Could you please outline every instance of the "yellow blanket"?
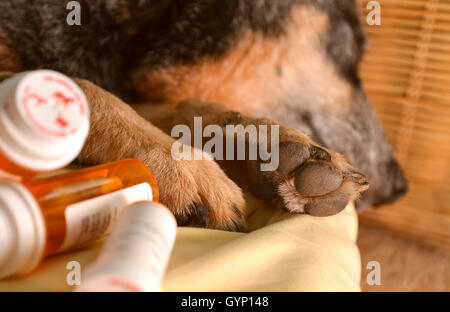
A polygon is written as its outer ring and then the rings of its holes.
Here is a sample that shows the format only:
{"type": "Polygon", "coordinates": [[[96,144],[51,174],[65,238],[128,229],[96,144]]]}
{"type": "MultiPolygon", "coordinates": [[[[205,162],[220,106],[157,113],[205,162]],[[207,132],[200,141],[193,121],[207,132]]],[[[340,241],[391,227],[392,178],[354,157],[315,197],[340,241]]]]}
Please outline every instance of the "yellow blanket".
{"type": "MultiPolygon", "coordinates": [[[[163,290],[168,291],[359,291],[360,271],[360,259],[359,252],[355,243],[357,231],[357,218],[353,205],[349,205],[343,212],[331,217],[321,218],[304,215],[293,215],[280,209],[272,209],[260,201],[251,199],[248,221],[251,232],[246,234],[195,228],[179,227],[176,241],[167,271],[163,281],[163,290]]],[[[31,275],[19,278],[0,281],[0,291],[69,291],[73,288],[66,283],[67,273],[66,264],[71,261],[78,261],[81,265],[81,270],[94,260],[101,245],[101,241],[86,249],[49,258],[31,275]]]]}

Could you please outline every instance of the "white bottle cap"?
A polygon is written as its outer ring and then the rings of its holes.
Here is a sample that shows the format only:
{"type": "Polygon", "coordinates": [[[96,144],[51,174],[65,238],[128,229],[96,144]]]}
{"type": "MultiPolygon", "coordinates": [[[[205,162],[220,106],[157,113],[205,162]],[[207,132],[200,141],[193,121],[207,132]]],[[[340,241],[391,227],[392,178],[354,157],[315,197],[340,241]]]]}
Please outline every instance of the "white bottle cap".
{"type": "Polygon", "coordinates": [[[38,204],[28,190],[20,184],[15,182],[0,180],[0,279],[16,275],[26,274],[35,268],[39,263],[42,257],[45,245],[46,235],[44,220],[40,210],[38,204]]]}
{"type": "Polygon", "coordinates": [[[77,157],[82,148],[89,130],[89,112],[87,100],[82,90],[70,79],[64,75],[50,70],[37,70],[22,73],[9,78],[0,84],[0,150],[7,158],[21,167],[35,171],[47,171],[60,168],[68,164],[77,157]]]}
{"type": "Polygon", "coordinates": [[[98,258],[82,274],[81,284],[74,291],[160,291],[160,284],[169,259],[176,235],[176,222],[174,217],[168,209],[159,203],[147,201],[141,201],[133,204],[126,208],[120,217],[115,227],[102,248],[98,258]]]}

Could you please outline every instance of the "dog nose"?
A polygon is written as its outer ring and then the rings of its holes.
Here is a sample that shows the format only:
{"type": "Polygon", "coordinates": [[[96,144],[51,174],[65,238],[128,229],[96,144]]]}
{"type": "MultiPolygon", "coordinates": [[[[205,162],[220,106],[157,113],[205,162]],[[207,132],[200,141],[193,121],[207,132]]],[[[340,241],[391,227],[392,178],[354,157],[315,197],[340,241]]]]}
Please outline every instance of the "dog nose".
{"type": "Polygon", "coordinates": [[[368,191],[364,193],[361,201],[357,203],[357,208],[361,209],[371,208],[386,204],[392,203],[404,195],[408,190],[408,184],[402,170],[394,159],[386,163],[382,167],[383,179],[372,181],[369,179],[371,186],[368,191]]]}
{"type": "Polygon", "coordinates": [[[372,204],[376,206],[386,204],[392,203],[401,197],[406,193],[408,189],[407,182],[401,169],[395,160],[391,160],[387,165],[388,174],[389,178],[384,184],[379,187],[379,193],[373,193],[374,201],[373,199],[372,204]]]}
{"type": "Polygon", "coordinates": [[[392,201],[397,199],[401,197],[407,192],[408,188],[407,182],[401,169],[395,160],[392,160],[389,166],[390,170],[393,175],[392,194],[392,201]]]}

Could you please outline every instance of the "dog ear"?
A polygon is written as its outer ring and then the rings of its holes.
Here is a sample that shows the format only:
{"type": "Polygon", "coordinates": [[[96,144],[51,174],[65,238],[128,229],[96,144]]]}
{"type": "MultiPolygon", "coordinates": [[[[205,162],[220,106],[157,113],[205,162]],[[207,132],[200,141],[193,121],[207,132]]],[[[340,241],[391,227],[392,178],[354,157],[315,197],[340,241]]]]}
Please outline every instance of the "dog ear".
{"type": "Polygon", "coordinates": [[[359,86],[358,70],[358,66],[360,58],[365,49],[366,41],[361,22],[360,21],[355,1],[333,1],[324,7],[329,17],[329,25],[327,31],[323,33],[323,41],[328,57],[331,59],[337,70],[344,78],[359,86]]]}

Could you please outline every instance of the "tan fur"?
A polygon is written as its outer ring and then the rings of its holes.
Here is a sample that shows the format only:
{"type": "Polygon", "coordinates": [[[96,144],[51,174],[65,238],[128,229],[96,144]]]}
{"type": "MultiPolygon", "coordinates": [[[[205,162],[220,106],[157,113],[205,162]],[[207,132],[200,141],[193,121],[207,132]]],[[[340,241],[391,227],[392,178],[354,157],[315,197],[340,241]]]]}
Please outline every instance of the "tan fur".
{"type": "Polygon", "coordinates": [[[159,129],[141,117],[132,109],[118,98],[87,81],[75,79],[86,94],[90,104],[91,114],[91,130],[84,148],[79,157],[79,161],[83,164],[94,164],[103,163],[125,158],[135,158],[144,162],[153,172],[159,186],[160,201],[169,207],[180,220],[188,219],[191,213],[196,213],[190,210],[192,203],[201,203],[208,213],[211,222],[209,226],[222,229],[237,230],[236,225],[245,226],[242,218],[244,206],[244,201],[240,189],[223,172],[215,162],[207,159],[192,161],[183,160],[177,161],[172,158],[170,152],[174,139],[165,134],[159,129]]]}
{"type": "Polygon", "coordinates": [[[363,291],[368,291],[372,292],[381,291],[450,291],[450,252],[443,250],[421,245],[414,241],[397,235],[389,230],[366,225],[360,225],[358,239],[358,245],[360,249],[362,261],[362,266],[361,287],[363,291]],[[369,261],[379,261],[381,269],[381,286],[375,285],[371,286],[367,284],[366,277],[369,271],[365,267],[369,261]]]}
{"type": "MultiPolygon", "coordinates": [[[[276,109],[280,99],[293,90],[311,97],[320,98],[325,102],[330,104],[330,109],[334,109],[337,103],[349,103],[352,90],[348,83],[338,76],[333,66],[329,63],[319,42],[319,36],[325,29],[329,22],[326,14],[308,5],[302,5],[292,10],[290,21],[286,27],[286,35],[278,38],[273,38],[250,32],[243,34],[236,46],[221,58],[207,59],[197,64],[180,66],[159,70],[142,69],[133,75],[132,84],[147,102],[175,104],[186,98],[194,98],[209,102],[224,103],[228,109],[238,111],[251,116],[264,116],[267,110],[276,109]],[[316,75],[310,73],[321,73],[316,75]]],[[[345,109],[339,108],[340,112],[345,113],[345,109]]]]}

